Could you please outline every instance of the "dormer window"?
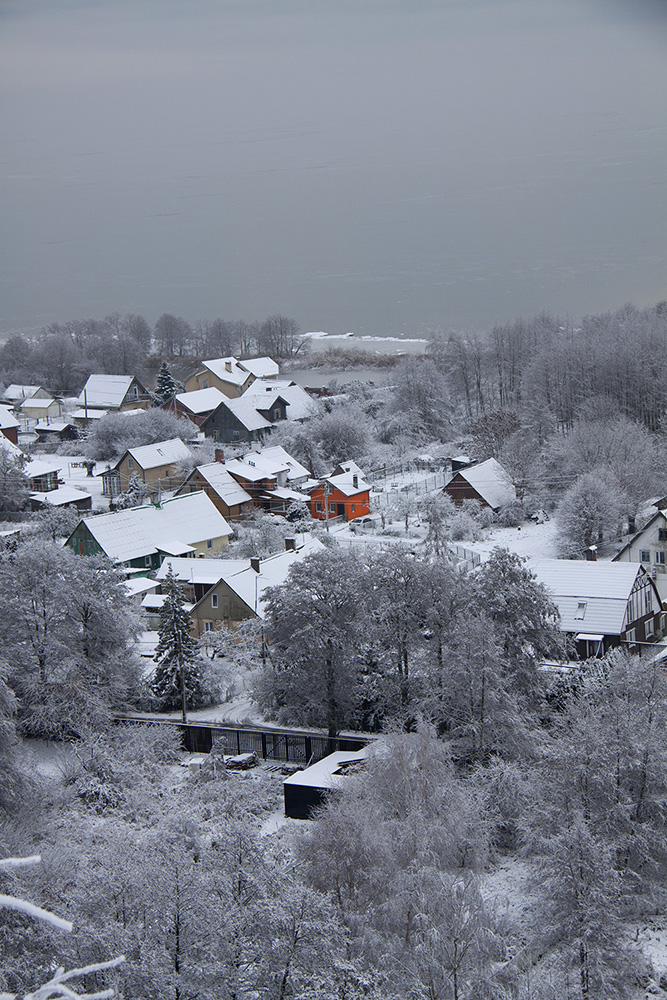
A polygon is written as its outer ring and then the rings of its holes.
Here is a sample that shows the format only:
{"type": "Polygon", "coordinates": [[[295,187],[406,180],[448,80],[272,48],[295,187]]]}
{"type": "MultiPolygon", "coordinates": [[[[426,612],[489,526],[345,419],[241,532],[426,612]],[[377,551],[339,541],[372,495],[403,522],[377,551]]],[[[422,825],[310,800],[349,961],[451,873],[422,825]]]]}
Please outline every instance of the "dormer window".
{"type": "Polygon", "coordinates": [[[582,620],[584,619],[587,607],[587,602],[578,602],[577,609],[574,615],[574,620],[582,620]]]}

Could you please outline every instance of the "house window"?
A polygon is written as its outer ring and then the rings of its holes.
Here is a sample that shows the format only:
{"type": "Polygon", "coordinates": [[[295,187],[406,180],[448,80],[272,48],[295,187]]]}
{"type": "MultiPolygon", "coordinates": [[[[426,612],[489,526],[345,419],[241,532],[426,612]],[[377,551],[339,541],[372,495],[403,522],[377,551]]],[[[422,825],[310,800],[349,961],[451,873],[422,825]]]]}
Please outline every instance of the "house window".
{"type": "Polygon", "coordinates": [[[333,502],[329,502],[329,512],[333,512],[335,515],[336,509],[336,504],[333,502]]]}
{"type": "Polygon", "coordinates": [[[128,456],[128,467],[129,469],[133,469],[134,468],[134,464],[133,460],[131,456],[128,456]]]}
{"type": "Polygon", "coordinates": [[[660,528],[658,531],[658,537],[660,541],[667,541],[667,528],[660,528]]]}
{"type": "Polygon", "coordinates": [[[211,598],[211,605],[214,609],[218,608],[218,596],[217,594],[213,594],[211,598]]]}
{"type": "Polygon", "coordinates": [[[632,645],[636,643],[636,629],[631,629],[626,632],[626,639],[627,643],[632,645]]]}
{"type": "Polygon", "coordinates": [[[144,558],[146,568],[151,566],[151,556],[147,554],[144,558]]]}
{"type": "Polygon", "coordinates": [[[646,620],[644,627],[645,627],[645,634],[646,638],[654,637],[654,622],[653,618],[646,620]]]}
{"type": "Polygon", "coordinates": [[[584,619],[587,607],[587,602],[578,602],[577,608],[573,618],[576,620],[582,620],[584,619]]]}
{"type": "Polygon", "coordinates": [[[204,389],[209,387],[208,379],[206,378],[202,380],[202,388],[204,388],[204,389]]]}
{"type": "Polygon", "coordinates": [[[317,512],[321,512],[322,508],[322,506],[321,502],[316,502],[315,507],[315,508],[317,512]]]}
{"type": "Polygon", "coordinates": [[[655,551],[655,563],[663,565],[665,564],[665,551],[655,551]]]}
{"type": "Polygon", "coordinates": [[[651,563],[651,557],[650,550],[640,550],[640,563],[651,563]]]}
{"type": "Polygon", "coordinates": [[[204,632],[208,632],[212,631],[212,624],[209,620],[204,623],[204,632]]]}
{"type": "Polygon", "coordinates": [[[354,513],[355,511],[355,504],[351,504],[351,513],[354,513]]]}
{"type": "Polygon", "coordinates": [[[213,547],[213,539],[208,539],[206,543],[207,550],[208,549],[212,549],[213,547]]]}

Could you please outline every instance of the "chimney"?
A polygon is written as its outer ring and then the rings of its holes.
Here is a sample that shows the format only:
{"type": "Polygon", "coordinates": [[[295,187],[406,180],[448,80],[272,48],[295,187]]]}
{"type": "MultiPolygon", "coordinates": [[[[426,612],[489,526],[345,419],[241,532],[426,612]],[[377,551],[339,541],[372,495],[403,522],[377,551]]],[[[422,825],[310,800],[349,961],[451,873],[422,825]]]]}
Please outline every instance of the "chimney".
{"type": "Polygon", "coordinates": [[[354,489],[358,489],[358,476],[355,472],[352,477],[352,484],[354,489]]]}
{"type": "Polygon", "coordinates": [[[225,367],[226,371],[231,373],[232,369],[232,366],[231,361],[225,361],[225,367]]]}
{"type": "Polygon", "coordinates": [[[258,574],[260,573],[260,563],[261,561],[259,557],[250,557],[250,565],[252,569],[258,574]]]}
{"type": "Polygon", "coordinates": [[[286,537],[284,540],[285,547],[285,551],[296,551],[296,539],[291,537],[286,537]]]}
{"type": "Polygon", "coordinates": [[[585,557],[586,561],[597,561],[597,545],[592,545],[587,548],[585,553],[585,557]]]}
{"type": "Polygon", "coordinates": [[[214,462],[224,463],[225,459],[224,458],[224,452],[222,448],[215,448],[214,453],[214,462]]]}

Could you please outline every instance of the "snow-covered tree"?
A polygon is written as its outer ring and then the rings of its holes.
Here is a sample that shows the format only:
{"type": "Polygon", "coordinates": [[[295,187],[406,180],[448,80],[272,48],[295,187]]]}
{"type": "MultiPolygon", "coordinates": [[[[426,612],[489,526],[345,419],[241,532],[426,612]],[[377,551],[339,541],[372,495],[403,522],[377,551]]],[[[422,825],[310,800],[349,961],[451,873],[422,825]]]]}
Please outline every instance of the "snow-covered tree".
{"type": "Polygon", "coordinates": [[[170,565],[163,584],[164,601],[160,613],[159,639],[154,658],[157,664],[151,684],[152,692],[164,709],[181,708],[183,722],[187,722],[187,709],[201,706],[206,699],[201,676],[201,666],[198,660],[196,643],[191,633],[191,620],[184,608],[185,601],[182,590],[170,565]]]}
{"type": "Polygon", "coordinates": [[[159,407],[173,399],[176,394],[184,391],[184,384],[175,379],[166,361],[164,360],[156,377],[155,389],[152,395],[152,401],[154,406],[159,407]]]}
{"type": "Polygon", "coordinates": [[[7,514],[27,509],[30,491],[28,478],[24,471],[25,461],[24,456],[16,456],[0,445],[0,518],[7,514]]]}
{"type": "Polygon", "coordinates": [[[354,552],[334,550],[314,554],[292,565],[285,585],[268,590],[266,606],[267,631],[273,650],[274,665],[265,674],[257,690],[265,706],[277,709],[280,716],[326,726],[330,736],[335,736],[351,718],[356,686],[356,647],[355,630],[359,608],[358,587],[354,585],[361,572],[360,561],[354,552]]]}
{"type": "Polygon", "coordinates": [[[130,476],[125,491],[115,496],[112,501],[113,510],[119,510],[137,507],[146,503],[151,498],[151,492],[147,485],[140,479],[136,472],[132,472],[130,476]]]}
{"type": "Polygon", "coordinates": [[[53,543],[37,539],[24,541],[15,552],[0,556],[0,597],[6,612],[0,619],[0,639],[8,666],[8,683],[18,697],[18,723],[22,732],[56,738],[75,733],[91,723],[107,721],[111,705],[123,704],[136,682],[137,665],[131,648],[138,625],[135,610],[122,585],[122,575],[105,558],[81,557],[53,543]]]}
{"type": "Polygon", "coordinates": [[[602,541],[606,532],[617,530],[623,509],[623,497],[617,485],[605,471],[600,471],[582,475],[565,494],[556,511],[559,533],[558,542],[561,553],[565,556],[581,557],[587,548],[602,541]]]}

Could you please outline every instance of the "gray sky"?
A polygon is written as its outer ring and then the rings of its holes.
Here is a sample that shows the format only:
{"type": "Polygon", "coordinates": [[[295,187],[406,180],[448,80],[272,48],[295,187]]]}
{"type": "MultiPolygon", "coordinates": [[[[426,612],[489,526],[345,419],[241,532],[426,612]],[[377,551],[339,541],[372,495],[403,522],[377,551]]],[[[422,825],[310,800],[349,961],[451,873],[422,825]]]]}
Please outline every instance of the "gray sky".
{"type": "Polygon", "coordinates": [[[664,0],[245,0],[7,0],[0,4],[0,51],[3,223],[0,331],[32,330],[52,321],[133,311],[153,321],[165,310],[188,318],[260,318],[275,311],[295,317],[305,330],[416,335],[431,327],[474,329],[546,309],[569,317],[667,298],[667,11],[664,0]]]}

